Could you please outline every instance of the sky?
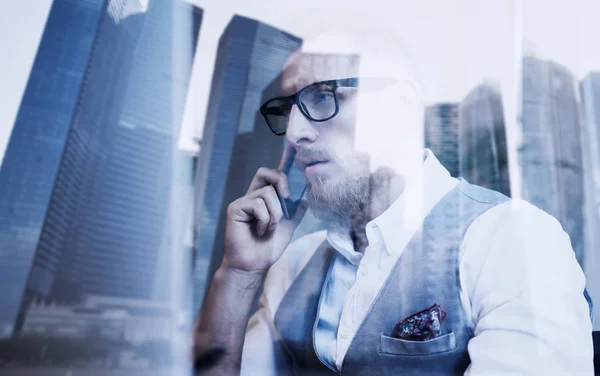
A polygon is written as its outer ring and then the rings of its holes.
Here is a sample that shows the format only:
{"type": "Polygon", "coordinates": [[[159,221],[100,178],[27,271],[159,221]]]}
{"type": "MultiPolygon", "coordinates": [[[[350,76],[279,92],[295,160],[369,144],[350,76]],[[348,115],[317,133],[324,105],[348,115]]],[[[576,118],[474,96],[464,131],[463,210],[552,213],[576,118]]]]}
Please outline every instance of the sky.
{"type": "Polygon", "coordinates": [[[570,2],[565,0],[528,0],[523,2],[523,37],[532,43],[537,56],[546,59],[551,59],[566,66],[580,79],[592,70],[600,70],[600,50],[597,46],[600,38],[600,24],[598,20],[600,13],[600,0],[579,0],[570,2]]]}
{"type": "MultiPolygon", "coordinates": [[[[336,15],[337,9],[343,8],[345,13],[354,13],[356,17],[366,17],[382,25],[397,36],[403,39],[417,67],[425,99],[428,103],[444,101],[460,101],[485,77],[491,77],[499,82],[503,90],[515,90],[515,8],[512,1],[483,2],[476,0],[463,0],[450,2],[437,0],[409,1],[336,1],[306,0],[299,2],[289,2],[278,0],[245,1],[233,0],[226,1],[196,0],[192,2],[205,10],[197,54],[197,63],[192,82],[185,121],[204,118],[218,39],[232,16],[238,14],[259,20],[301,37],[311,30],[311,13],[336,15]],[[293,6],[281,6],[287,3],[293,6]]],[[[201,136],[202,121],[196,131],[201,136]]]]}
{"type": "MultiPolygon", "coordinates": [[[[180,147],[192,150],[197,146],[193,137],[201,137],[218,40],[226,25],[235,13],[259,20],[301,37],[311,28],[311,14],[329,14],[334,19],[340,8],[359,17],[366,17],[382,25],[404,40],[417,67],[425,101],[429,103],[447,101],[454,102],[462,100],[468,92],[486,77],[498,81],[503,95],[511,171],[516,167],[516,147],[518,140],[516,121],[520,59],[523,39],[527,40],[540,57],[549,58],[566,65],[580,78],[590,70],[600,69],[600,49],[594,48],[593,37],[600,34],[600,27],[595,18],[600,12],[600,0],[579,0],[573,3],[562,0],[499,0],[491,1],[469,0],[446,1],[442,0],[401,1],[377,0],[364,1],[348,0],[306,0],[302,1],[262,0],[249,1],[239,0],[188,0],[204,10],[204,19],[201,28],[180,139],[180,147]]],[[[0,155],[3,156],[52,0],[0,1],[0,50],[5,58],[0,60],[0,155]]]]}

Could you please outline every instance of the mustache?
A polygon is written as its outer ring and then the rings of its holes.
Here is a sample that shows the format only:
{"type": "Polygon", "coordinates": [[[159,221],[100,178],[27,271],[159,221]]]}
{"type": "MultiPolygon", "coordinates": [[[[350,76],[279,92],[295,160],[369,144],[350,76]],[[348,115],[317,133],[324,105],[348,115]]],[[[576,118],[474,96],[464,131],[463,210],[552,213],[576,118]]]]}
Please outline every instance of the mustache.
{"type": "Polygon", "coordinates": [[[295,161],[298,166],[302,166],[312,161],[333,161],[334,157],[324,149],[310,148],[300,148],[296,150],[295,161]]]}

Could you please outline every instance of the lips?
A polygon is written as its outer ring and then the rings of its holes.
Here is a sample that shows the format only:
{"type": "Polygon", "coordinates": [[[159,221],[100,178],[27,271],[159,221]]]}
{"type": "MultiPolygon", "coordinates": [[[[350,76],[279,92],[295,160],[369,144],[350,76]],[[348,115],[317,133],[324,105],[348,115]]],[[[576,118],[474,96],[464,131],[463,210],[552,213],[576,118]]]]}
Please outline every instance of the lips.
{"type": "Polygon", "coordinates": [[[302,164],[303,168],[303,170],[309,167],[314,166],[320,164],[326,163],[329,161],[325,160],[321,160],[319,161],[315,161],[304,163],[302,164]]]}
{"type": "Polygon", "coordinates": [[[311,176],[317,173],[322,173],[326,170],[328,165],[329,165],[329,161],[316,161],[310,163],[305,167],[304,172],[307,177],[311,176]]]}

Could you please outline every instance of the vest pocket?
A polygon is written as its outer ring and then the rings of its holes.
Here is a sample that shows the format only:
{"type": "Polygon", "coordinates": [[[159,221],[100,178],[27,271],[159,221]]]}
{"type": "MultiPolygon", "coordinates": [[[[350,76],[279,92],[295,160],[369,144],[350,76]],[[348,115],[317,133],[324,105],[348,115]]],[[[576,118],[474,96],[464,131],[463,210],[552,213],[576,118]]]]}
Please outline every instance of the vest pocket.
{"type": "Polygon", "coordinates": [[[454,333],[451,332],[433,339],[424,341],[415,341],[407,340],[381,335],[379,352],[383,354],[400,355],[429,355],[443,352],[450,351],[456,348],[456,341],[454,333]]]}

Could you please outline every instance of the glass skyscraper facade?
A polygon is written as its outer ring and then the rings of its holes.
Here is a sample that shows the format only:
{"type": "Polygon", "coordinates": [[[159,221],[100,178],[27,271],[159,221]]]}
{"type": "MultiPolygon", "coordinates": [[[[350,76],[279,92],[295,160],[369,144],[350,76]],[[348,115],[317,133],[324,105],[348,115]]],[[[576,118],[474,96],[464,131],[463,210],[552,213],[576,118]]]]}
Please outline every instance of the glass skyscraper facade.
{"type": "Polygon", "coordinates": [[[500,192],[510,197],[511,193],[510,186],[508,164],[508,156],[503,106],[500,90],[491,82],[481,84],[474,88],[460,104],[458,142],[459,172],[468,182],[500,192]]]}
{"type": "Polygon", "coordinates": [[[110,148],[125,96],[126,81],[132,68],[133,52],[138,40],[143,22],[141,3],[137,12],[124,13],[126,2],[110,1],[102,15],[95,37],[74,114],[70,122],[70,127],[37,248],[28,284],[28,297],[35,296],[66,302],[78,299],[85,289],[74,277],[80,267],[76,261],[77,245],[85,247],[81,242],[93,243],[96,239],[83,235],[87,212],[96,202],[97,183],[90,178],[101,170],[110,153],[110,148]],[[106,59],[106,54],[114,48],[115,54],[106,59]]]}
{"type": "MultiPolygon", "coordinates": [[[[590,72],[583,79],[581,83],[581,91],[584,119],[584,125],[582,129],[582,147],[584,167],[585,189],[585,257],[584,270],[586,274],[588,290],[594,302],[600,302],[600,72],[590,72]]],[[[595,317],[600,317],[600,305],[595,303],[594,310],[595,317]]],[[[594,330],[600,330],[600,320],[596,320],[594,324],[594,330]]]]}
{"type": "Polygon", "coordinates": [[[459,154],[458,149],[459,133],[459,103],[440,103],[426,107],[424,120],[425,124],[424,128],[425,134],[425,147],[431,149],[444,167],[455,177],[459,176],[459,154]]]}
{"type": "Polygon", "coordinates": [[[594,195],[597,199],[595,204],[596,209],[600,209],[599,205],[600,193],[600,72],[589,72],[583,79],[581,83],[581,92],[583,107],[585,123],[583,139],[588,141],[584,145],[587,149],[590,162],[589,167],[589,174],[590,180],[593,184],[594,188],[594,195]]]}
{"type": "MultiPolygon", "coordinates": [[[[0,170],[0,286],[0,298],[2,305],[0,312],[0,336],[10,336],[21,302],[59,165],[66,138],[75,109],[101,16],[105,6],[104,1],[92,0],[55,0],[51,7],[43,33],[0,170]]],[[[47,256],[56,259],[54,255],[47,256]]]]}
{"type": "Polygon", "coordinates": [[[175,260],[189,263],[183,242],[184,222],[190,216],[191,198],[192,156],[178,150],[177,146],[202,13],[200,9],[182,1],[137,0],[81,1],[55,0],[20,110],[26,116],[32,116],[27,101],[43,110],[39,122],[17,119],[3,165],[1,187],[2,219],[12,231],[1,233],[4,254],[0,254],[0,270],[11,270],[10,281],[7,273],[0,273],[6,280],[2,292],[11,303],[10,313],[3,309],[2,325],[7,335],[22,321],[27,307],[32,301],[65,304],[80,302],[84,296],[94,295],[121,298],[168,301],[173,299],[174,281],[175,260]],[[22,214],[24,226],[15,212],[15,195],[26,187],[32,192],[22,199],[24,208],[39,200],[39,208],[22,214]],[[44,158],[53,161],[54,170],[39,164],[44,158]],[[50,72],[64,72],[65,79],[50,76],[50,72]],[[45,126],[49,119],[57,119],[53,129],[45,126]],[[37,144],[39,138],[53,146],[45,148],[37,144]],[[64,55],[58,60],[55,55],[64,50],[64,55]],[[44,94],[40,87],[45,81],[44,94]]]}
{"type": "Polygon", "coordinates": [[[522,142],[519,148],[519,161],[522,173],[522,194],[523,198],[557,218],[569,236],[578,261],[583,265],[584,261],[584,185],[581,136],[581,117],[579,97],[579,82],[568,69],[556,62],[541,60],[533,56],[525,56],[523,60],[522,83],[522,106],[521,110],[522,142]]]}
{"type": "Polygon", "coordinates": [[[275,138],[259,115],[258,111],[264,91],[280,73],[287,58],[301,43],[300,39],[280,30],[254,20],[235,15],[220,38],[215,65],[206,120],[203,132],[196,174],[194,232],[195,254],[194,285],[194,310],[199,309],[212,271],[220,261],[223,253],[222,244],[224,221],[222,214],[232,199],[248,188],[250,170],[263,163],[276,167],[283,147],[284,138],[275,138]],[[252,152],[252,156],[245,156],[244,152],[252,152]],[[270,144],[271,135],[275,140],[270,144]],[[259,158],[262,149],[263,158],[259,158]]]}

